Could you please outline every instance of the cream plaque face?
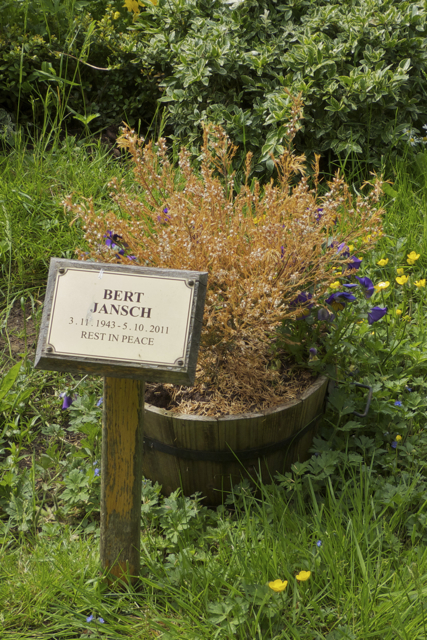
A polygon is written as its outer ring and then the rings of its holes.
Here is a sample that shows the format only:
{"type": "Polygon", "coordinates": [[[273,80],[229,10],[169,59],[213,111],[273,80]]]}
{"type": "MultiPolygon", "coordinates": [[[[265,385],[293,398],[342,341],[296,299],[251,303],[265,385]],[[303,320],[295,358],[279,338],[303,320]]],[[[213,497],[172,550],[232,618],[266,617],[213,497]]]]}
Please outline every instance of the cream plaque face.
{"type": "Polygon", "coordinates": [[[183,278],[169,278],[162,276],[124,274],[119,272],[77,268],[67,268],[63,274],[58,274],[55,285],[46,343],[47,351],[58,355],[102,358],[124,362],[171,366],[183,365],[187,347],[194,288],[194,282],[183,278]]]}

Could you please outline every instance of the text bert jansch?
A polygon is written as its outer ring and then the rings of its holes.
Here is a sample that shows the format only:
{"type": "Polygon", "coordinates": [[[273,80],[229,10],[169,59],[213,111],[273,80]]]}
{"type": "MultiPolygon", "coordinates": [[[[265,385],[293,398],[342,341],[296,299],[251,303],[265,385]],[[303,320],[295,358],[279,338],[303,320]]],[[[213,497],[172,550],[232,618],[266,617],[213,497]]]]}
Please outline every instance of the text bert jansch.
{"type": "MultiPolygon", "coordinates": [[[[101,305],[101,303],[95,302],[94,307],[91,311],[92,313],[108,315],[126,316],[146,318],[150,318],[152,309],[150,308],[139,306],[131,306],[128,304],[121,304],[105,303],[101,305]]],[[[110,300],[127,302],[139,304],[141,297],[145,293],[117,290],[105,289],[103,299],[106,300],[110,300]]]]}
{"type": "MultiPolygon", "coordinates": [[[[90,312],[97,314],[138,317],[145,318],[151,318],[151,308],[137,306],[133,303],[139,304],[144,293],[118,290],[105,289],[103,299],[106,300],[112,300],[119,302],[128,302],[134,305],[106,303],[102,304],[97,302],[94,303],[94,307],[90,312]]],[[[153,337],[137,337],[129,335],[121,335],[121,343],[125,342],[133,344],[138,344],[153,345],[154,341],[153,337]]],[[[92,340],[99,340],[103,341],[107,333],[102,332],[82,331],[81,338],[92,340]]],[[[119,341],[119,334],[108,334],[108,341],[114,342],[119,341]]]]}

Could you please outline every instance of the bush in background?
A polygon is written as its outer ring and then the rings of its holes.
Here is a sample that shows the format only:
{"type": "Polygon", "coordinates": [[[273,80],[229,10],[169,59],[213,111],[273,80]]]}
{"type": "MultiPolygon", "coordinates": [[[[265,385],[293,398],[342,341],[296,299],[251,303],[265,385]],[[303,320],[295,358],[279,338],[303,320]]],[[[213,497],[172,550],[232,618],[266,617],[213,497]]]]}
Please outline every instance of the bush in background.
{"type": "Polygon", "coordinates": [[[305,107],[305,121],[295,140],[297,151],[322,153],[329,161],[351,159],[370,168],[383,165],[401,144],[418,135],[427,118],[425,66],[426,10],[423,4],[385,0],[324,1],[292,0],[286,3],[273,0],[168,0],[128,2],[99,0],[89,3],[82,0],[56,3],[51,0],[28,0],[22,3],[0,0],[0,107],[24,122],[32,122],[40,127],[66,122],[69,129],[92,121],[99,128],[124,121],[147,131],[160,101],[167,109],[169,135],[198,149],[204,121],[222,125],[243,150],[236,160],[238,168],[248,150],[255,154],[255,171],[268,174],[275,168],[270,154],[280,157],[287,142],[286,124],[292,105],[284,88],[296,95],[301,92],[305,107]]]}
{"type": "Polygon", "coordinates": [[[402,137],[407,140],[426,120],[427,106],[425,99],[427,84],[425,74],[427,26],[425,4],[392,0],[317,1],[293,0],[285,3],[271,0],[160,0],[157,6],[149,5],[138,17],[134,26],[143,36],[138,52],[141,68],[149,66],[164,74],[162,102],[166,105],[174,135],[191,143],[201,136],[201,122],[210,121],[223,125],[233,140],[254,153],[257,161],[256,171],[273,171],[272,153],[277,157],[282,155],[290,104],[285,88],[295,95],[301,91],[305,106],[305,121],[297,139],[297,149],[307,153],[318,152],[332,159],[352,157],[367,164],[381,165],[384,154],[396,150],[402,137]]]}

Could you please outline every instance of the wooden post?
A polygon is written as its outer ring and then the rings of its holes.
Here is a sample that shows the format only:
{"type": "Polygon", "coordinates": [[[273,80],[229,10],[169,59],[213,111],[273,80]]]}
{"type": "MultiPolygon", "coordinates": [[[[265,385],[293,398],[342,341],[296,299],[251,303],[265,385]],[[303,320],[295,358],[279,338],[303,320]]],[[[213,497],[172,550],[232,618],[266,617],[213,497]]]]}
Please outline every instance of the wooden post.
{"type": "Polygon", "coordinates": [[[109,571],[110,575],[134,583],[138,578],[140,566],[141,492],[144,395],[144,381],[132,379],[104,377],[101,483],[101,522],[100,553],[102,569],[109,571]]]}

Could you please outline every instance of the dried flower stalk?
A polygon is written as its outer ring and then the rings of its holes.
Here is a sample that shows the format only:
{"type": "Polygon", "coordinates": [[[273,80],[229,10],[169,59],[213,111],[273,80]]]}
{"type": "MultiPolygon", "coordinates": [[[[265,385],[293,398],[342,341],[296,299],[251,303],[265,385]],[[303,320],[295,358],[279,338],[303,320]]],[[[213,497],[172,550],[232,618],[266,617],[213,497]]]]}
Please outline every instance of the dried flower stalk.
{"type": "MultiPolygon", "coordinates": [[[[82,220],[87,248],[76,250],[79,259],[177,269],[208,271],[209,276],[198,370],[195,387],[183,395],[179,410],[184,413],[192,408],[206,415],[243,412],[273,406],[293,397],[300,391],[299,382],[289,396],[289,378],[270,363],[276,328],[284,318],[297,318],[306,304],[292,304],[299,293],[311,292],[311,303],[319,300],[335,277],[333,268],[344,264],[336,246],[342,242],[359,245],[358,256],[369,248],[369,242],[362,244],[358,239],[378,236],[381,231],[379,200],[382,180],[376,178],[368,194],[358,196],[355,201],[343,179],[337,173],[325,195],[319,197],[319,157],[315,162],[311,182],[305,175],[305,157],[294,155],[290,146],[281,158],[275,161],[278,177],[276,184],[272,181],[263,187],[256,180],[249,184],[251,155],[246,158],[246,180],[237,193],[231,160],[236,150],[221,127],[207,124],[204,131],[200,170],[194,168],[188,150],[181,148],[178,167],[171,163],[165,139],[146,144],[134,131],[125,127],[117,143],[132,156],[136,187],[131,194],[115,179],[111,184],[111,197],[120,206],[121,215],[95,210],[92,199],[82,204],[74,203],[71,196],[66,199],[66,208],[82,220]],[[122,255],[106,244],[105,237],[112,232],[121,236],[120,245],[127,248],[122,255]]],[[[182,390],[176,389],[175,396],[179,397],[182,390]]]]}

